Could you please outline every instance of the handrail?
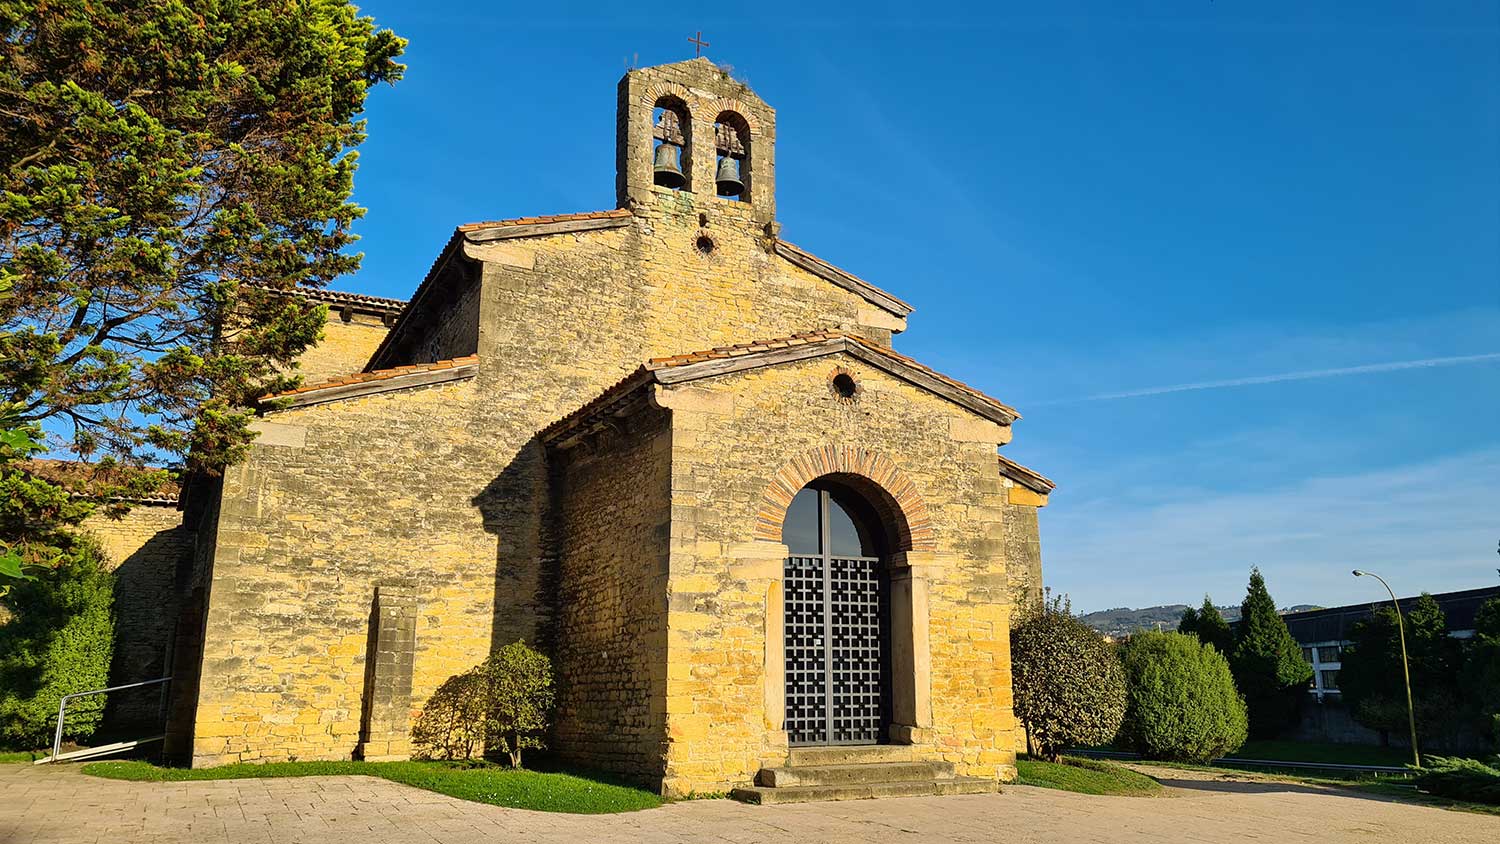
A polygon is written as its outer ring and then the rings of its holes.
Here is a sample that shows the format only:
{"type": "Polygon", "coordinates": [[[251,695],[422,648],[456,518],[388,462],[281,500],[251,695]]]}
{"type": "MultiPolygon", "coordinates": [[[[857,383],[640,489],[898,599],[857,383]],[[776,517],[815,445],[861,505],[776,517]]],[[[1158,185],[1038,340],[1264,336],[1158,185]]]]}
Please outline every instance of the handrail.
{"type": "MultiPolygon", "coordinates": [[[[1224,764],[1293,769],[1315,769],[1372,773],[1411,774],[1411,766],[1390,766],[1281,760],[1254,759],[1230,756],[1214,758],[1207,764],[1211,766],[1224,764]]],[[[1142,759],[1139,753],[1076,748],[1064,751],[1070,755],[1131,761],[1142,759]]]]}
{"type": "Polygon", "coordinates": [[[61,753],[61,747],[66,706],[69,700],[76,698],[168,682],[173,678],[169,676],[151,680],[63,695],[59,703],[58,717],[53,746],[52,758],[56,758],[61,753]]]}

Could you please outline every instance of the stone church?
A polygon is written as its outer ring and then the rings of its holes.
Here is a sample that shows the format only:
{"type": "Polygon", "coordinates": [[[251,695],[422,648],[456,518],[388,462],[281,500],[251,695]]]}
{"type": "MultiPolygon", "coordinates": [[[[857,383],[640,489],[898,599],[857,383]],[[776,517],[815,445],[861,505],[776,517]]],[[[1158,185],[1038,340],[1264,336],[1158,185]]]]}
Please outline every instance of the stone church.
{"type": "Polygon", "coordinates": [[[1019,415],[1013,408],[893,350],[913,307],[784,239],[775,215],[775,110],[707,59],[628,71],[618,86],[617,209],[459,225],[408,302],[319,290],[304,295],[331,306],[325,340],[302,360],[306,387],[263,400],[249,459],[183,495],[174,596],[154,617],[179,616],[159,668],[173,674],[166,753],[199,766],[245,761],[407,758],[410,726],[434,688],[504,644],[525,639],[554,657],[560,698],[550,747],[574,765],[622,774],[672,795],[739,790],[748,799],[983,791],[1012,776],[1019,732],[1012,708],[1008,631],[1015,606],[1038,600],[1041,574],[1036,515],[1053,483],[998,454],[1019,415]]]}

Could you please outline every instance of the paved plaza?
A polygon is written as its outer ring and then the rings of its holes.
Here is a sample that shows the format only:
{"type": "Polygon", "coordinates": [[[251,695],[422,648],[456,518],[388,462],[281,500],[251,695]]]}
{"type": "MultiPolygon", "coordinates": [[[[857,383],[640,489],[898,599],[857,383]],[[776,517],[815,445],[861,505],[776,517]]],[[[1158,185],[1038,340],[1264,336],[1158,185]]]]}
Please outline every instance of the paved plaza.
{"type": "Polygon", "coordinates": [[[1269,781],[1233,781],[1185,773],[1167,773],[1168,796],[1157,798],[1100,797],[1011,785],[1001,794],[758,807],[722,800],[681,802],[642,812],[597,816],[538,813],[477,804],[369,777],[323,777],[164,783],[121,782],[83,776],[76,767],[39,768],[28,765],[0,765],[0,843],[21,844],[36,842],[174,842],[254,844],[377,844],[381,842],[558,842],[581,844],[608,842],[919,842],[1228,842],[1383,842],[1456,844],[1500,841],[1500,817],[1477,815],[1384,800],[1351,792],[1269,781]]]}

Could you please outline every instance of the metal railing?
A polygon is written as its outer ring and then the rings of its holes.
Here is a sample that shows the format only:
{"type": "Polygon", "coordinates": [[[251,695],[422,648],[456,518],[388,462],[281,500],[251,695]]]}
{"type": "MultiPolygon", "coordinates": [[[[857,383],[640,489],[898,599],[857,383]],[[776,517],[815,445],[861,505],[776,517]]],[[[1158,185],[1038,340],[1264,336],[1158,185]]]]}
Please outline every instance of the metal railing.
{"type": "Polygon", "coordinates": [[[169,682],[173,677],[167,677],[64,695],[60,700],[52,752],[52,756],[47,761],[54,761],[61,753],[61,745],[63,736],[65,713],[69,701],[78,698],[110,692],[142,687],[169,682]]]}
{"type": "MultiPolygon", "coordinates": [[[[1228,756],[1211,760],[1208,765],[1223,767],[1248,766],[1270,768],[1324,770],[1371,774],[1410,775],[1413,771],[1408,767],[1319,762],[1256,759],[1228,756]]],[[[1127,761],[1142,760],[1138,753],[1089,749],[1070,749],[1064,752],[1069,755],[1127,761]]]]}

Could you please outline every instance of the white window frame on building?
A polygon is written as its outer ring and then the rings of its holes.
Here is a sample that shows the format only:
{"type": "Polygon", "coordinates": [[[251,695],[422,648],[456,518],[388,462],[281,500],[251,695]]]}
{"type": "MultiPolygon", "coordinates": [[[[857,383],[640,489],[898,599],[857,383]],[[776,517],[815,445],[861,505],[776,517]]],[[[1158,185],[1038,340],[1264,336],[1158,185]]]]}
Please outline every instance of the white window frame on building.
{"type": "Polygon", "coordinates": [[[1329,641],[1301,644],[1303,657],[1313,668],[1313,677],[1309,685],[1309,692],[1317,697],[1319,703],[1324,700],[1325,695],[1341,695],[1337,682],[1337,673],[1341,668],[1342,649],[1351,643],[1347,641],[1333,640],[1329,641]],[[1325,672],[1332,672],[1331,684],[1326,681],[1325,672]]]}

